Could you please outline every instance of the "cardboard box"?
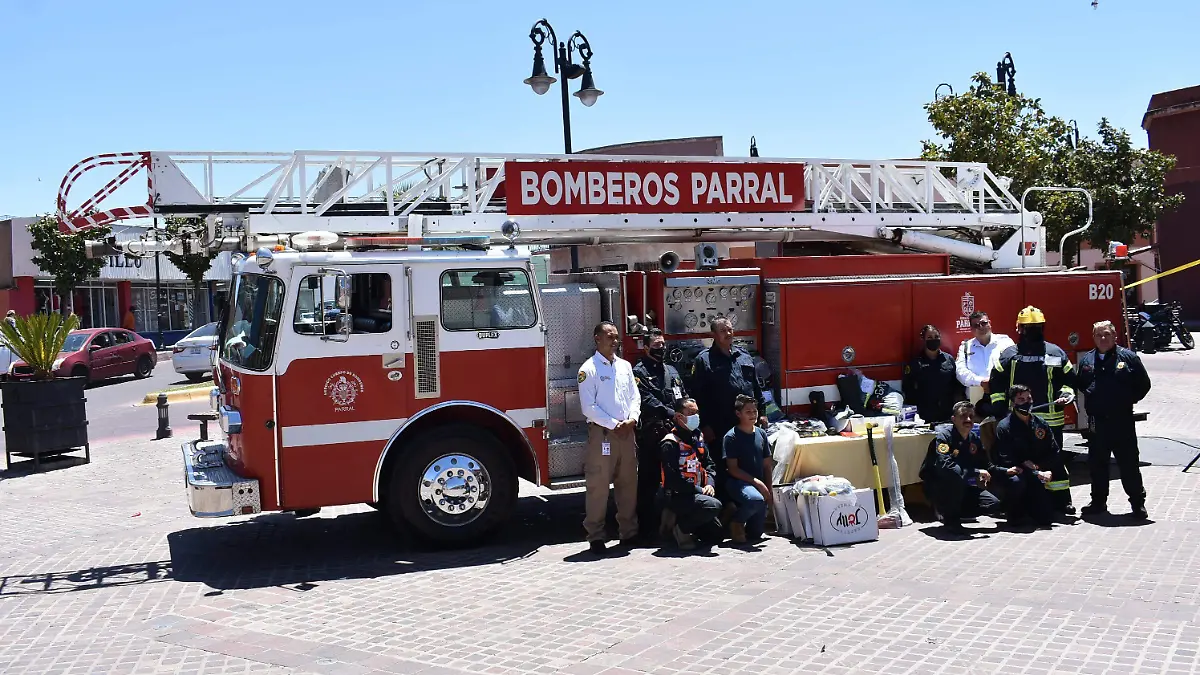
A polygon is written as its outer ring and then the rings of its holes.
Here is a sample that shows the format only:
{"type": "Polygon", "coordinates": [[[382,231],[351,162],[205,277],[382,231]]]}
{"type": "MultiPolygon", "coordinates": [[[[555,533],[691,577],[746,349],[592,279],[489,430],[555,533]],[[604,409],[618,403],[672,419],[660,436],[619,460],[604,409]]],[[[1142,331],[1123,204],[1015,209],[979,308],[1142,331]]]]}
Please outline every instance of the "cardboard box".
{"type": "Polygon", "coordinates": [[[774,498],[773,511],[776,528],[776,533],[789,537],[795,537],[796,535],[792,527],[787,511],[787,501],[795,498],[791,496],[791,486],[772,486],[772,493],[774,498]]]}
{"type": "Polygon", "coordinates": [[[873,491],[869,489],[859,489],[854,491],[855,503],[846,503],[845,498],[805,495],[811,527],[810,531],[814,544],[824,546],[847,544],[878,539],[879,531],[873,491]]]}

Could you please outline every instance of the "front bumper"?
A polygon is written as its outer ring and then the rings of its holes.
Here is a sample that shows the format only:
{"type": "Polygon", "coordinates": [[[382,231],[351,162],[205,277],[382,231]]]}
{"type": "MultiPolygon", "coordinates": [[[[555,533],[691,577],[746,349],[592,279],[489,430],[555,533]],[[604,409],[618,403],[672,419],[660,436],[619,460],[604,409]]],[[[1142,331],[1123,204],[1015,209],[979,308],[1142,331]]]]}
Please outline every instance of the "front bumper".
{"type": "Polygon", "coordinates": [[[261,498],[258,480],[240,477],[226,465],[224,458],[225,444],[218,441],[191,441],[182,445],[185,467],[185,480],[189,509],[195,517],[224,517],[261,513],[261,498]]]}

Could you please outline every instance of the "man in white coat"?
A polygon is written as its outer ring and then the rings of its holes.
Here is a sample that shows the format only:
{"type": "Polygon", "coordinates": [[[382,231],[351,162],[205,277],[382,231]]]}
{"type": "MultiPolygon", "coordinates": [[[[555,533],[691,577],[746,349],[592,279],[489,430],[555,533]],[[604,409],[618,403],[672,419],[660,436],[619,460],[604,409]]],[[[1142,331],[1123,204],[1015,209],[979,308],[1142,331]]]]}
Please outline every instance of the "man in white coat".
{"type": "Polygon", "coordinates": [[[958,381],[967,389],[968,400],[975,403],[984,398],[982,386],[988,381],[993,365],[1005,348],[1015,343],[1006,335],[992,333],[990,320],[986,312],[974,312],[968,317],[974,337],[961,343],[956,360],[956,372],[958,381]]]}

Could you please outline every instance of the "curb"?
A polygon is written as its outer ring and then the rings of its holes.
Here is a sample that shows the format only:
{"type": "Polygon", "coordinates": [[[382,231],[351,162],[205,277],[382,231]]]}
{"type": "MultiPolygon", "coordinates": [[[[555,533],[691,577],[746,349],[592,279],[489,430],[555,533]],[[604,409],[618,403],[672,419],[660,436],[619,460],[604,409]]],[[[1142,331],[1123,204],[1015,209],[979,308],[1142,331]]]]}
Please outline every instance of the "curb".
{"type": "Polygon", "coordinates": [[[169,403],[176,402],[199,400],[207,400],[213,387],[212,385],[202,387],[182,389],[163,392],[153,392],[146,394],[140,405],[155,405],[157,402],[157,398],[160,393],[165,393],[169,403]]]}

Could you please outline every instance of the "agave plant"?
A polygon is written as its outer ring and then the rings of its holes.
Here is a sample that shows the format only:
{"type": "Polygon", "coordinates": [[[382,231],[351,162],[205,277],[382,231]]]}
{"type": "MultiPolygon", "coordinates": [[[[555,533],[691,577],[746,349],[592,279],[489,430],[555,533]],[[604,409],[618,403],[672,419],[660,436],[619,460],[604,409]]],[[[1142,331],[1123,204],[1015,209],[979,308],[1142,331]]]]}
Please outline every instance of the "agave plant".
{"type": "Polygon", "coordinates": [[[4,342],[15,355],[34,370],[34,379],[41,380],[54,379],[54,366],[69,334],[79,326],[79,317],[73,314],[65,317],[57,313],[47,313],[15,318],[15,326],[6,321],[0,321],[0,333],[4,342]]]}

